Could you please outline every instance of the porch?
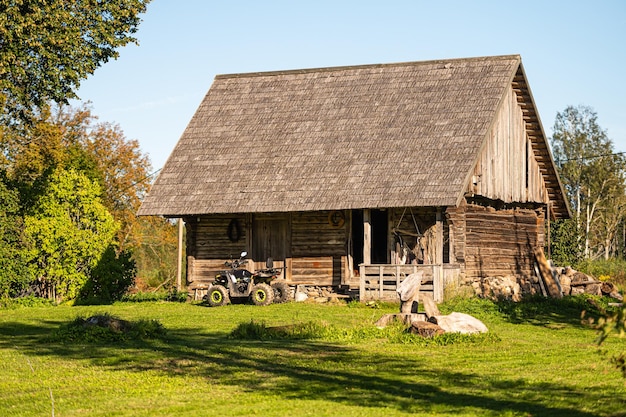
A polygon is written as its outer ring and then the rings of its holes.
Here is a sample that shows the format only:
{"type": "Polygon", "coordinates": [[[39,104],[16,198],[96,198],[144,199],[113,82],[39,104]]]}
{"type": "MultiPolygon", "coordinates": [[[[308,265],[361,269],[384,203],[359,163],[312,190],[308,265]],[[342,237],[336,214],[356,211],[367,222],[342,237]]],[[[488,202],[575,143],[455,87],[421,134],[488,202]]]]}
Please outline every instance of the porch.
{"type": "Polygon", "coordinates": [[[398,300],[398,295],[396,291],[399,285],[411,274],[423,271],[423,279],[420,291],[426,293],[432,294],[433,299],[438,303],[444,301],[444,288],[446,284],[457,280],[460,273],[460,266],[448,264],[359,264],[359,298],[361,301],[376,300],[385,300],[394,301],[398,300]]]}

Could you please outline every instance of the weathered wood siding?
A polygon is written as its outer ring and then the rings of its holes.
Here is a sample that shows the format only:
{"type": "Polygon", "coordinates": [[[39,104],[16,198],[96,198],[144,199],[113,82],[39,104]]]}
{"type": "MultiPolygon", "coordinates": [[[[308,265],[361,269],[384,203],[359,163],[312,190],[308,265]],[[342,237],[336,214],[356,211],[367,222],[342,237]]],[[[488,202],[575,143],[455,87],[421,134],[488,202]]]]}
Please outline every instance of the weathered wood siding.
{"type": "Polygon", "coordinates": [[[447,207],[445,212],[446,220],[449,226],[449,246],[448,264],[459,265],[461,272],[464,272],[465,268],[466,237],[465,232],[465,205],[463,201],[459,207],[447,207]]]}
{"type": "Polygon", "coordinates": [[[473,173],[472,183],[469,190],[472,194],[479,195],[495,200],[500,200],[506,203],[516,202],[523,203],[527,202],[546,203],[548,198],[547,190],[528,136],[522,110],[518,102],[516,94],[510,86],[491,130],[488,139],[473,173]]]}
{"type": "Polygon", "coordinates": [[[187,276],[187,282],[212,280],[217,271],[224,269],[224,261],[238,258],[241,252],[247,249],[248,223],[245,215],[222,215],[190,217],[184,219],[186,228],[187,276]],[[229,224],[234,220],[238,222],[240,235],[235,242],[230,239],[228,234],[229,224]]]}
{"type": "Polygon", "coordinates": [[[333,226],[329,220],[330,211],[319,211],[317,212],[301,212],[293,213],[291,219],[291,256],[290,281],[296,284],[335,285],[340,285],[347,272],[346,264],[347,246],[348,214],[344,213],[345,220],[340,227],[333,226]]]}
{"type": "Polygon", "coordinates": [[[465,271],[467,277],[473,279],[484,277],[513,275],[530,276],[534,275],[534,266],[533,249],[544,244],[544,218],[541,210],[517,209],[497,210],[491,207],[484,207],[470,204],[465,207],[464,213],[465,221],[465,245],[464,249],[465,271]]]}
{"type": "MultiPolygon", "coordinates": [[[[338,227],[329,222],[329,211],[319,212],[304,212],[281,214],[280,218],[288,217],[287,228],[284,232],[288,246],[285,259],[275,258],[275,266],[287,266],[284,277],[292,284],[339,285],[348,273],[346,266],[348,221],[338,227]]],[[[238,215],[206,215],[186,219],[187,245],[187,279],[189,283],[197,281],[211,281],[219,270],[223,269],[225,261],[238,257],[241,251],[248,251],[250,261],[246,267],[252,271],[263,267],[266,259],[256,259],[251,255],[256,252],[253,246],[263,240],[258,235],[260,231],[258,220],[255,224],[253,213],[238,215]],[[239,223],[241,232],[238,241],[232,241],[228,234],[229,225],[234,218],[239,223]],[[257,237],[252,234],[253,224],[257,225],[257,237]]],[[[271,223],[272,215],[264,214],[259,217],[263,226],[271,223]]]]}

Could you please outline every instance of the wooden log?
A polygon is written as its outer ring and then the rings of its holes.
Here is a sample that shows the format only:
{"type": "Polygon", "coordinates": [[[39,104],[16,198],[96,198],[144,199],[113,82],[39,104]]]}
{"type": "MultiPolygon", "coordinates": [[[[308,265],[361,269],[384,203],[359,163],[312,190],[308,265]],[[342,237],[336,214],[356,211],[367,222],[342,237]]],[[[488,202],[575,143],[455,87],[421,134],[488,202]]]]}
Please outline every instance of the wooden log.
{"type": "Polygon", "coordinates": [[[433,298],[433,294],[428,294],[424,293],[422,294],[421,295],[421,299],[423,303],[424,307],[424,309],[428,318],[435,316],[439,316],[441,314],[440,313],[436,304],[433,298]]]}
{"type": "Polygon", "coordinates": [[[431,338],[435,336],[444,334],[446,332],[439,325],[425,321],[423,322],[418,321],[411,323],[411,326],[406,330],[410,333],[419,335],[425,338],[431,338]]]}
{"type": "Polygon", "coordinates": [[[386,314],[379,319],[374,325],[380,328],[383,328],[390,324],[398,321],[403,323],[408,326],[415,322],[426,322],[428,317],[423,313],[397,313],[393,314],[386,314]]]}
{"type": "Polygon", "coordinates": [[[547,293],[544,282],[541,276],[541,272],[540,272],[538,263],[536,262],[535,261],[534,266],[536,275],[538,278],[539,283],[542,294],[546,298],[548,294],[547,293]]]}

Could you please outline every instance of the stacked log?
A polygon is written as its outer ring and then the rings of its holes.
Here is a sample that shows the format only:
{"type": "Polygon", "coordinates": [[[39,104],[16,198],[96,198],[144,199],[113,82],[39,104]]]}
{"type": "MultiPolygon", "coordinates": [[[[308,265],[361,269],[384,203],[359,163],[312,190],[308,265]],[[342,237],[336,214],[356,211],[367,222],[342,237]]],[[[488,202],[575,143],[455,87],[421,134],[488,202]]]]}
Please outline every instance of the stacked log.
{"type": "Polygon", "coordinates": [[[588,294],[600,296],[608,296],[623,302],[623,297],[619,292],[616,286],[610,282],[598,280],[591,276],[575,270],[571,267],[559,268],[552,267],[557,279],[560,283],[563,295],[569,295],[588,294]]]}

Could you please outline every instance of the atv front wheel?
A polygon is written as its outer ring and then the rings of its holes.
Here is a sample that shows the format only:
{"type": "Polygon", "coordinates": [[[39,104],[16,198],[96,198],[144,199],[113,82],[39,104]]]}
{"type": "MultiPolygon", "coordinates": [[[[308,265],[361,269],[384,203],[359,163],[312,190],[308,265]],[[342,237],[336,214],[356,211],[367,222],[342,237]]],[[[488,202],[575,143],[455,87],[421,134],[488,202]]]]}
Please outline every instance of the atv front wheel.
{"type": "Polygon", "coordinates": [[[263,306],[268,305],[272,303],[274,298],[274,292],[272,288],[268,285],[264,283],[256,284],[253,288],[250,296],[253,303],[258,306],[263,306]]]}
{"type": "Polygon", "coordinates": [[[274,303],[282,303],[288,301],[290,298],[290,291],[289,287],[285,282],[281,280],[282,281],[275,281],[270,284],[272,288],[274,293],[274,303]]]}
{"type": "Polygon", "coordinates": [[[222,306],[228,304],[230,301],[227,290],[223,287],[219,285],[214,285],[209,288],[206,298],[209,305],[212,307],[222,306]]]}

